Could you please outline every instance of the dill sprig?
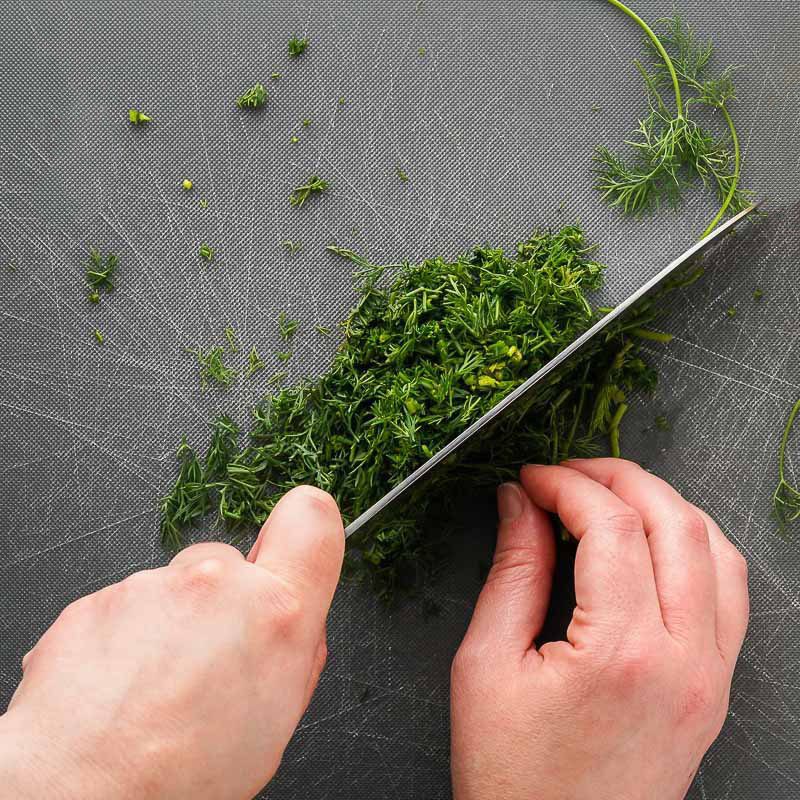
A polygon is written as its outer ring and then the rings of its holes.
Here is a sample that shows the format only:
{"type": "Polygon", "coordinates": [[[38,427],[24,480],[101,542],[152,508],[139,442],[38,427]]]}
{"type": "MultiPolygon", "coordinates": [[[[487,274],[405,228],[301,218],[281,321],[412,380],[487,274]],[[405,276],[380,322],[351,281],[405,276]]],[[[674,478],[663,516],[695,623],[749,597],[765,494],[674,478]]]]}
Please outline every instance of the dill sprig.
{"type": "Polygon", "coordinates": [[[295,188],[290,196],[290,205],[301,208],[307,200],[313,194],[318,194],[328,190],[329,183],[314,174],[307,179],[306,183],[295,188]]]}
{"type": "Polygon", "coordinates": [[[647,46],[653,58],[652,63],[634,62],[644,80],[648,103],[648,113],[639,120],[638,126],[626,142],[633,150],[633,156],[627,160],[603,146],[597,148],[595,154],[597,177],[596,187],[611,204],[630,214],[650,212],[663,204],[677,206],[685,191],[698,182],[716,192],[721,207],[703,235],[708,235],[728,213],[739,213],[749,202],[747,193],[739,188],[741,154],[737,131],[728,109],[729,102],[735,99],[732,67],[727,67],[715,78],[708,77],[707,70],[714,51],[712,41],[700,43],[691,28],[678,16],[658,21],[664,30],[660,36],[640,17],[619,0],[607,0],[628,15],[645,31],[647,46]],[[709,133],[690,117],[693,106],[704,106],[720,112],[727,126],[727,134],[721,138],[709,133]],[[670,107],[662,95],[666,89],[674,94],[675,110],[670,107]]]}
{"type": "Polygon", "coordinates": [[[800,400],[798,400],[792,408],[781,438],[778,456],[778,473],[779,479],[778,484],[772,496],[773,514],[777,521],[782,532],[785,531],[786,527],[800,518],[800,488],[794,486],[787,480],[785,464],[786,460],[786,451],[791,432],[796,418],[800,410],[800,400]]]}
{"type": "Polygon", "coordinates": [[[215,346],[204,352],[201,348],[191,349],[187,348],[187,352],[195,356],[199,366],[199,374],[201,386],[205,387],[211,383],[226,387],[230,386],[238,372],[224,363],[225,352],[222,347],[215,346]]]}
{"type": "Polygon", "coordinates": [[[268,94],[264,86],[260,82],[253,85],[242,94],[236,98],[236,105],[240,108],[247,108],[251,109],[261,107],[268,98],[268,94]]]}
{"type": "Polygon", "coordinates": [[[292,256],[299,252],[302,247],[302,243],[300,241],[290,240],[286,239],[281,242],[282,246],[286,249],[289,255],[292,256]]]}
{"type": "Polygon", "coordinates": [[[152,121],[152,118],[143,112],[132,108],[128,110],[128,121],[134,125],[144,124],[152,121]]]}
{"type": "Polygon", "coordinates": [[[255,346],[253,346],[248,355],[248,365],[246,371],[246,375],[248,378],[257,372],[264,369],[267,366],[259,354],[255,346]]]}
{"type": "Polygon", "coordinates": [[[296,320],[289,319],[285,312],[280,312],[278,319],[279,334],[284,341],[289,341],[296,333],[299,327],[299,322],[296,320]]]}
{"type": "Polygon", "coordinates": [[[190,448],[184,436],[177,451],[177,457],[180,463],[179,475],[169,494],[162,498],[159,506],[161,514],[161,538],[163,546],[171,550],[177,550],[182,544],[185,529],[201,520],[212,508],[210,489],[201,464],[194,450],[190,448]]]}
{"type": "Polygon", "coordinates": [[[200,245],[198,252],[201,258],[207,262],[213,261],[215,256],[215,250],[207,244],[204,243],[200,245]]]}
{"type": "Polygon", "coordinates": [[[229,323],[224,330],[224,334],[228,343],[228,346],[234,354],[240,350],[236,334],[234,329],[229,323]]]}
{"type": "Polygon", "coordinates": [[[293,36],[288,43],[288,52],[290,57],[295,58],[304,53],[308,46],[309,42],[308,38],[300,38],[293,36]]]}
{"type": "MultiPolygon", "coordinates": [[[[282,493],[298,483],[312,483],[334,494],[347,521],[351,521],[583,332],[597,317],[586,297],[601,284],[603,270],[575,225],[556,232],[538,232],[511,251],[482,246],[451,260],[436,257],[397,268],[371,264],[348,249],[332,247],[331,251],[357,264],[358,303],[343,324],[344,340],[326,373],[316,380],[277,390],[254,408],[249,443],[229,461],[225,475],[210,488],[217,513],[232,527],[260,525],[282,493]],[[381,279],[389,269],[395,273],[385,288],[381,279]]],[[[383,597],[390,597],[407,574],[420,580],[441,562],[446,528],[430,521],[442,504],[443,489],[468,478],[471,486],[487,486],[512,476],[525,461],[557,462],[570,456],[597,454],[604,436],[618,449],[620,424],[632,391],[652,389],[656,373],[640,358],[641,339],[629,332],[652,322],[652,312],[642,312],[637,319],[613,326],[537,392],[516,404],[466,458],[437,470],[435,482],[395,519],[360,542],[363,558],[358,568],[383,597]]],[[[287,376],[281,372],[272,379],[276,384],[287,376]]]]}
{"type": "Polygon", "coordinates": [[[117,255],[109,252],[104,258],[98,248],[91,247],[89,253],[89,259],[86,265],[85,277],[89,291],[88,297],[91,303],[99,303],[101,291],[109,292],[113,291],[115,287],[113,282],[119,259],[117,255]]]}

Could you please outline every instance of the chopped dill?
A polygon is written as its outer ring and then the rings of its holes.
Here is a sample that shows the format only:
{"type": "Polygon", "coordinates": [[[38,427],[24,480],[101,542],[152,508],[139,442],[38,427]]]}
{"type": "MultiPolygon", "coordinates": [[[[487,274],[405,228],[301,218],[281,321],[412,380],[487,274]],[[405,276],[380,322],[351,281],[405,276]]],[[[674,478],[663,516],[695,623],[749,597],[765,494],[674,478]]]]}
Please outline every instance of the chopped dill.
{"type": "Polygon", "coordinates": [[[240,108],[246,108],[253,109],[262,106],[268,98],[267,92],[264,86],[260,83],[256,83],[242,94],[236,98],[236,105],[240,108]]]}
{"type": "Polygon", "coordinates": [[[315,329],[320,335],[327,336],[331,336],[331,328],[326,326],[316,325],[315,329]]]}
{"type": "Polygon", "coordinates": [[[340,96],[338,99],[338,105],[342,106],[345,105],[346,101],[346,99],[344,96],[340,96]]]}
{"type": "Polygon", "coordinates": [[[248,355],[248,366],[246,371],[246,375],[248,378],[257,372],[262,370],[267,366],[260,356],[255,346],[253,346],[248,355]]]}
{"type": "Polygon", "coordinates": [[[692,29],[678,16],[659,21],[664,33],[657,35],[645,21],[619,0],[607,1],[632,18],[645,32],[651,63],[634,62],[643,78],[648,100],[648,110],[627,142],[632,149],[632,157],[626,160],[603,146],[597,148],[595,154],[597,177],[596,187],[610,203],[628,213],[636,215],[654,210],[663,204],[678,206],[686,190],[698,183],[715,191],[720,205],[718,212],[703,234],[707,236],[728,213],[736,214],[749,204],[748,194],[739,188],[741,157],[737,131],[728,109],[729,103],[735,99],[732,67],[728,67],[712,79],[706,73],[714,50],[711,41],[699,42],[692,29]],[[690,117],[694,106],[702,106],[719,111],[725,122],[728,132],[720,138],[709,133],[690,117]],[[674,95],[674,111],[669,105],[665,96],[666,91],[674,95]],[[685,100],[684,92],[692,93],[685,100]]]}
{"type": "Polygon", "coordinates": [[[285,240],[281,242],[283,247],[287,250],[288,254],[292,256],[296,254],[302,248],[302,243],[298,241],[290,240],[285,240]]]}
{"type": "Polygon", "coordinates": [[[276,356],[280,362],[284,362],[288,361],[292,355],[292,351],[283,351],[277,353],[276,356]]]}
{"type": "Polygon", "coordinates": [[[270,78],[273,80],[278,80],[281,78],[281,74],[276,71],[271,73],[270,78]]]}
{"type": "Polygon", "coordinates": [[[89,257],[86,267],[85,277],[89,291],[88,298],[94,304],[99,303],[102,290],[108,293],[114,290],[114,279],[119,260],[117,255],[109,252],[104,258],[98,248],[90,247],[89,257]]]}
{"type": "Polygon", "coordinates": [[[301,123],[303,127],[307,128],[311,126],[313,121],[309,118],[304,118],[301,123]]]}
{"type": "Polygon", "coordinates": [[[295,188],[290,196],[290,205],[300,209],[312,194],[320,194],[328,189],[329,183],[315,175],[311,175],[304,184],[295,188]]]}
{"type": "Polygon", "coordinates": [[[184,191],[191,191],[193,188],[193,183],[190,179],[186,178],[187,179],[183,179],[181,186],[184,191]]]}
{"type": "Polygon", "coordinates": [[[671,425],[667,417],[663,415],[658,415],[654,420],[655,427],[660,431],[667,432],[671,430],[671,425]]]}
{"type": "Polygon", "coordinates": [[[208,207],[208,202],[206,198],[202,198],[199,200],[199,204],[200,208],[204,209],[208,207]]]}
{"type": "Polygon", "coordinates": [[[408,182],[409,178],[408,174],[398,165],[395,170],[395,173],[400,180],[400,181],[404,183],[408,182]]]}
{"type": "Polygon", "coordinates": [[[144,124],[152,121],[152,118],[146,114],[136,109],[132,108],[128,110],[128,121],[134,125],[144,124]]]}
{"type": "Polygon", "coordinates": [[[800,518],[800,488],[790,483],[786,476],[786,450],[796,417],[800,411],[800,400],[798,400],[791,410],[781,438],[778,455],[778,473],[779,481],[772,497],[773,514],[779,525],[781,532],[785,532],[786,527],[800,518]]]}
{"type": "Polygon", "coordinates": [[[764,294],[763,290],[759,288],[758,288],[754,290],[753,295],[753,299],[757,301],[762,299],[764,294]]]}
{"type": "Polygon", "coordinates": [[[288,43],[288,52],[290,57],[295,58],[303,54],[307,48],[309,43],[308,38],[300,38],[293,36],[288,43]]]}
{"type": "Polygon", "coordinates": [[[288,372],[284,371],[280,371],[271,376],[267,381],[268,384],[277,384],[283,382],[288,376],[288,372]]]}
{"type": "Polygon", "coordinates": [[[278,319],[279,332],[281,337],[284,341],[288,341],[293,338],[297,331],[300,323],[296,320],[290,320],[285,312],[280,312],[278,319]]]}
{"type": "Polygon", "coordinates": [[[201,258],[206,261],[209,262],[213,261],[215,256],[215,250],[207,244],[203,243],[199,248],[198,252],[201,258]]]}
{"type": "Polygon", "coordinates": [[[204,352],[201,348],[191,349],[187,348],[187,352],[195,356],[200,369],[199,374],[201,386],[205,387],[213,383],[227,388],[231,385],[238,372],[224,363],[225,352],[222,347],[216,346],[204,352]]]}
{"type": "Polygon", "coordinates": [[[94,329],[93,334],[94,337],[99,344],[103,344],[105,338],[103,333],[98,329],[94,329]]]}
{"type": "MultiPolygon", "coordinates": [[[[230,460],[226,474],[209,488],[214,509],[233,529],[261,524],[281,494],[300,482],[317,485],[334,495],[347,522],[355,518],[583,332],[597,317],[586,297],[600,287],[603,271],[576,225],[554,232],[537,232],[510,252],[484,245],[450,260],[432,257],[417,264],[375,266],[348,249],[332,246],[329,250],[355,263],[359,298],[343,325],[344,339],[326,373],[316,380],[276,390],[254,408],[249,442],[230,460]],[[389,270],[392,279],[377,285],[389,270]]],[[[468,483],[481,489],[511,477],[527,460],[554,464],[568,457],[597,454],[605,437],[614,453],[619,451],[621,421],[635,392],[652,390],[657,376],[643,359],[642,339],[630,334],[629,328],[649,326],[656,312],[643,309],[637,319],[613,325],[548,383],[499,420],[490,437],[481,437],[468,457],[439,469],[435,483],[380,529],[366,533],[355,568],[384,598],[391,598],[408,575],[417,582],[443,563],[447,527],[436,516],[444,511],[443,488],[468,483]]],[[[278,373],[270,382],[282,381],[287,373],[278,373]]]]}
{"type": "Polygon", "coordinates": [[[224,334],[228,343],[228,345],[232,352],[235,353],[239,351],[239,346],[234,328],[230,325],[227,325],[224,331],[224,334]]]}
{"type": "Polygon", "coordinates": [[[417,52],[420,57],[422,57],[426,56],[427,52],[426,48],[422,47],[419,47],[417,52]]]}
{"type": "Polygon", "coordinates": [[[737,308],[733,306],[726,308],[726,315],[730,318],[734,318],[737,314],[737,308]]]}
{"type": "Polygon", "coordinates": [[[300,140],[298,136],[297,135],[293,135],[290,140],[291,144],[295,144],[299,143],[300,140]]]}

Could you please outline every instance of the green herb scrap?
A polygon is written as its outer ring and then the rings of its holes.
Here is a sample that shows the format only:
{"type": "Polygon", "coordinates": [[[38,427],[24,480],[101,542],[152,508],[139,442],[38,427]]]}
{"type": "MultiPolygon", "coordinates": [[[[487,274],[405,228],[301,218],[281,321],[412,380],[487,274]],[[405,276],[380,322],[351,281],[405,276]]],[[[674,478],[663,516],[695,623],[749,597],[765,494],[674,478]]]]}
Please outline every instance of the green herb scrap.
{"type": "Polygon", "coordinates": [[[224,331],[224,334],[228,343],[228,345],[232,352],[236,353],[239,349],[239,346],[234,328],[230,325],[227,325],[224,331]]]}
{"type": "MultiPolygon", "coordinates": [[[[343,247],[332,250],[356,263],[360,300],[343,325],[344,339],[327,372],[318,380],[279,390],[255,407],[249,444],[231,460],[225,476],[214,484],[213,502],[222,519],[232,526],[261,524],[281,493],[299,483],[312,483],[334,494],[347,521],[351,521],[583,332],[597,317],[586,297],[601,284],[603,270],[576,226],[554,233],[538,232],[511,252],[481,246],[453,260],[432,257],[418,264],[400,266],[385,289],[377,284],[389,268],[373,265],[343,247]]],[[[406,513],[360,543],[363,558],[359,567],[381,595],[389,598],[408,572],[421,579],[440,559],[446,527],[421,520],[441,507],[442,488],[469,475],[470,485],[491,486],[515,473],[524,461],[557,462],[569,456],[596,454],[603,436],[619,446],[619,427],[632,391],[652,389],[656,375],[640,356],[641,339],[628,333],[630,327],[646,328],[653,316],[642,311],[641,318],[610,329],[529,401],[518,403],[495,431],[480,443],[488,449],[470,455],[469,461],[445,467],[406,513]]]]}
{"type": "Polygon", "coordinates": [[[238,372],[224,363],[225,352],[222,347],[215,346],[204,352],[201,348],[191,349],[187,348],[187,352],[195,356],[199,366],[199,374],[201,386],[205,387],[212,383],[226,388],[231,385],[238,372]]]}
{"type": "Polygon", "coordinates": [[[152,121],[152,118],[146,114],[136,109],[128,109],[128,121],[134,125],[144,124],[152,121]]]}
{"type": "Polygon", "coordinates": [[[325,191],[329,188],[329,183],[314,174],[307,179],[306,183],[295,188],[290,196],[290,204],[300,209],[312,194],[319,194],[325,191]]]}
{"type": "Polygon", "coordinates": [[[108,293],[114,290],[114,279],[119,260],[117,255],[108,252],[104,257],[97,248],[91,247],[89,253],[89,259],[86,265],[85,277],[89,291],[88,298],[92,303],[99,303],[102,291],[108,293]]]}
{"type": "Polygon", "coordinates": [[[290,57],[295,58],[304,53],[308,46],[309,42],[307,38],[292,37],[288,43],[288,52],[290,57]]]}
{"type": "Polygon", "coordinates": [[[735,214],[749,205],[748,194],[739,188],[740,172],[740,147],[736,129],[727,107],[734,98],[733,68],[727,67],[713,79],[707,75],[713,52],[712,42],[700,43],[691,28],[678,16],[660,21],[663,33],[659,36],[637,15],[619,0],[607,0],[630,17],[646,32],[652,63],[635,62],[644,79],[649,108],[628,141],[633,155],[627,160],[604,147],[598,147],[595,154],[597,173],[596,187],[611,204],[630,214],[649,212],[663,204],[677,206],[685,191],[698,182],[716,192],[721,207],[703,235],[710,233],[727,213],[735,214]],[[694,106],[707,107],[719,112],[727,125],[727,135],[719,137],[708,132],[690,117],[694,106]],[[674,98],[674,111],[664,95],[669,90],[674,98]]]}
{"type": "Polygon", "coordinates": [[[242,94],[236,98],[236,105],[240,108],[254,109],[263,105],[268,98],[267,92],[264,86],[260,83],[256,83],[242,94]]]}
{"type": "Polygon", "coordinates": [[[289,255],[295,255],[302,248],[302,243],[298,241],[289,240],[285,240],[281,242],[282,246],[286,249],[289,255]]]}
{"type": "Polygon", "coordinates": [[[279,332],[281,337],[284,341],[288,341],[293,338],[297,331],[300,323],[296,320],[290,320],[284,311],[279,314],[278,320],[279,332]]]}
{"type": "Polygon", "coordinates": [[[204,243],[200,245],[198,252],[201,258],[207,262],[213,261],[215,256],[215,250],[207,244],[204,243]]]}
{"type": "Polygon", "coordinates": [[[786,527],[800,518],[800,489],[786,478],[786,452],[790,436],[797,416],[800,411],[800,400],[798,400],[791,410],[780,443],[778,457],[778,471],[779,481],[772,498],[773,513],[783,533],[786,527]]]}
{"type": "Polygon", "coordinates": [[[248,355],[248,366],[246,371],[246,375],[248,378],[257,372],[263,370],[266,365],[260,356],[255,346],[253,346],[248,355]]]}

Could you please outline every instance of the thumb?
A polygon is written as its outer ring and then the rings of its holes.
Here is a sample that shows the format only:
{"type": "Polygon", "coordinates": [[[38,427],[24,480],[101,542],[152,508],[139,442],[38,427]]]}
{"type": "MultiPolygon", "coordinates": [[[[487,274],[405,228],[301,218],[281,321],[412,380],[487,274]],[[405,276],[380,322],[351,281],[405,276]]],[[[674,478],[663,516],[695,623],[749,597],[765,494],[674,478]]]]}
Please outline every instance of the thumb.
{"type": "Polygon", "coordinates": [[[344,552],[344,532],[341,517],[335,500],[326,492],[310,486],[299,486],[289,491],[276,505],[261,530],[257,540],[248,556],[248,560],[263,568],[287,585],[303,602],[303,606],[313,614],[315,623],[324,624],[340,575],[344,552]]]}
{"type": "Polygon", "coordinates": [[[548,515],[535,506],[518,483],[505,483],[498,488],[499,527],[493,563],[484,587],[479,596],[465,640],[478,647],[501,647],[506,654],[510,650],[523,655],[530,649],[544,622],[548,606],[555,560],[555,541],[548,515]]]}

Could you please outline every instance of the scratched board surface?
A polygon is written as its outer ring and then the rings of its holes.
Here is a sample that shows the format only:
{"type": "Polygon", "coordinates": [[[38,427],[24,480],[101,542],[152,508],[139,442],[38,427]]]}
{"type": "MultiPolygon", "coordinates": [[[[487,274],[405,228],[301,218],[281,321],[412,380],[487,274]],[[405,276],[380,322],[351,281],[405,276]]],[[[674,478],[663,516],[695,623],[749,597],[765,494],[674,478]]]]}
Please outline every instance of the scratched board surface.
{"type": "MultiPolygon", "coordinates": [[[[330,241],[349,246],[377,261],[453,254],[478,242],[512,245],[537,226],[580,220],[609,267],[604,300],[621,299],[695,239],[714,211],[711,199],[695,195],[682,209],[631,222],[605,207],[591,188],[590,157],[594,144],[619,144],[644,105],[632,59],[641,54],[641,38],[631,23],[600,0],[537,2],[203,2],[26,2],[5,2],[0,17],[0,709],[5,707],[19,679],[19,661],[68,601],[166,559],[158,543],[156,501],[175,475],[174,449],[182,432],[202,446],[208,420],[221,409],[243,421],[277,365],[279,311],[301,320],[289,380],[323,371],[337,343],[313,334],[313,324],[336,325],[352,303],[351,268],[322,251],[330,241]],[[254,346],[267,357],[268,370],[223,392],[199,389],[196,366],[184,349],[222,344],[224,327],[232,325],[244,350],[254,346]],[[96,308],[86,303],[82,263],[91,244],[120,255],[117,290],[96,308]],[[331,181],[330,193],[300,210],[289,208],[290,189],[312,172],[331,181]],[[268,84],[270,98],[263,110],[247,115],[234,107],[234,97],[258,79],[268,84]],[[293,33],[310,37],[308,53],[290,63],[285,44],[293,33]],[[147,129],[126,122],[128,107],[141,108],[155,119],[147,129]],[[213,267],[197,257],[202,242],[217,250],[213,267]],[[279,244],[288,238],[303,244],[293,257],[279,244]],[[195,182],[191,194],[179,189],[184,176],[195,182]]],[[[623,447],[713,514],[747,557],[751,569],[752,623],[733,687],[730,718],[698,775],[691,798],[797,798],[800,779],[800,539],[780,539],[768,515],[778,437],[791,404],[800,394],[800,350],[797,343],[800,275],[800,3],[793,1],[641,0],[633,6],[651,21],[676,7],[719,46],[718,64],[736,63],[745,184],[768,202],[769,216],[758,229],[727,242],[702,281],[670,302],[662,327],[676,335],[668,346],[650,348],[663,377],[654,398],[638,404],[625,425],[623,447]],[[668,416],[671,432],[653,431],[657,414],[668,416]]],[[[343,586],[330,617],[330,665],[266,798],[280,798],[448,798],[448,669],[480,586],[478,565],[490,557],[494,519],[490,497],[475,503],[466,497],[457,504],[465,520],[454,569],[416,598],[388,612],[363,590],[343,586]]]]}

